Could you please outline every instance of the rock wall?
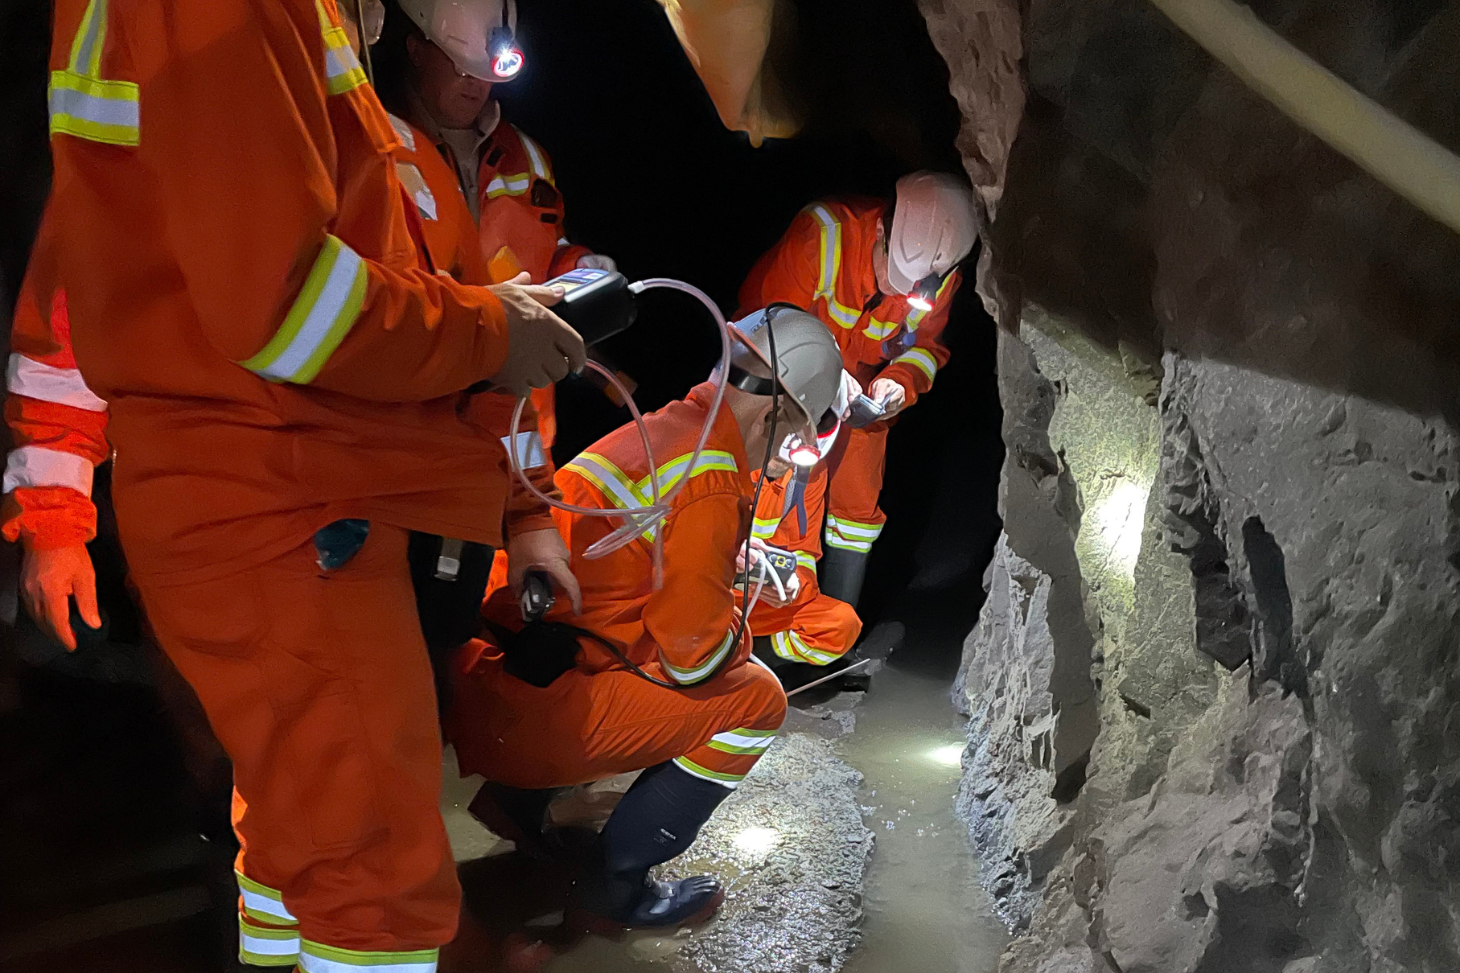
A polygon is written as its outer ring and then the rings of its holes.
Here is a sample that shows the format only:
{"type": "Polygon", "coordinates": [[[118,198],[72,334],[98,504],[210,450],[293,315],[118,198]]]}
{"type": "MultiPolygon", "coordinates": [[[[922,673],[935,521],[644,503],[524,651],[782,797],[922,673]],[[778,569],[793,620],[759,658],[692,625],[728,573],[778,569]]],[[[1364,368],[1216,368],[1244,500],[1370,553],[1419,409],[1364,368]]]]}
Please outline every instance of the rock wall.
{"type": "MultiPolygon", "coordinates": [[[[984,879],[1019,935],[1001,964],[1005,973],[1437,973],[1460,968],[1460,464],[1454,420],[1460,400],[1460,241],[1251,94],[1141,0],[1027,0],[1021,40],[1029,98],[979,280],[1001,323],[999,368],[1007,452],[1000,497],[1006,530],[985,579],[989,599],[968,644],[954,700],[971,718],[959,807],[984,861],[984,879]]],[[[1460,148],[1460,2],[1253,0],[1253,10],[1304,51],[1453,151],[1460,148]]],[[[957,88],[983,34],[929,18],[957,88]]],[[[974,12],[983,2],[947,0],[974,12]]]]}

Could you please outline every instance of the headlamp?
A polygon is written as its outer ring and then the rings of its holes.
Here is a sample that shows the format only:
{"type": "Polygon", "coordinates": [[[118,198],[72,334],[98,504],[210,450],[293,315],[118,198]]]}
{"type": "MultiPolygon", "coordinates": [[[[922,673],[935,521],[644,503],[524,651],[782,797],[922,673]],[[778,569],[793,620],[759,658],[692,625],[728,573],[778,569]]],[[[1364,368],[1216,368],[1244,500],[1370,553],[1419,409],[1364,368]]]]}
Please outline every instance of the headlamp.
{"type": "Polygon", "coordinates": [[[489,49],[492,70],[497,80],[509,80],[519,73],[525,62],[525,56],[515,37],[510,25],[504,24],[494,28],[489,38],[489,49]]]}
{"type": "Polygon", "coordinates": [[[925,312],[931,311],[944,281],[948,273],[941,274],[933,273],[918,281],[913,290],[907,297],[907,301],[913,308],[925,312]]]}

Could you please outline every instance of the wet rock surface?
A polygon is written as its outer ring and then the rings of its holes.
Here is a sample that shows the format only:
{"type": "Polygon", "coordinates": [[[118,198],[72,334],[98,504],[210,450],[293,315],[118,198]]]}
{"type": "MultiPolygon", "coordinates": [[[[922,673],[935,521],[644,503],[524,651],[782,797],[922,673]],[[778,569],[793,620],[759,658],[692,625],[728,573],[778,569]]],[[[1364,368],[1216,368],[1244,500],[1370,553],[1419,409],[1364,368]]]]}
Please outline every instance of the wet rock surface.
{"type": "Polygon", "coordinates": [[[754,970],[769,973],[836,973],[859,944],[864,876],[873,847],[873,836],[863,823],[856,792],[862,775],[838,758],[831,743],[815,732],[784,732],[753,773],[720,809],[687,855],[671,863],[667,873],[675,878],[707,872],[721,876],[727,887],[726,902],[716,919],[684,942],[676,956],[704,973],[754,970]]]}
{"type": "MultiPolygon", "coordinates": [[[[1003,324],[999,365],[1008,453],[1000,501],[1006,530],[985,580],[989,601],[967,644],[955,700],[972,718],[958,806],[982,860],[982,878],[1018,935],[1000,966],[1007,973],[1437,973],[1460,968],[1455,840],[1460,772],[1460,472],[1456,437],[1460,242],[1259,99],[1139,0],[1033,0],[1023,22],[1030,98],[979,285],[1003,324]]],[[[1451,149],[1460,148],[1460,3],[1294,2],[1251,6],[1294,44],[1451,149]]]]}

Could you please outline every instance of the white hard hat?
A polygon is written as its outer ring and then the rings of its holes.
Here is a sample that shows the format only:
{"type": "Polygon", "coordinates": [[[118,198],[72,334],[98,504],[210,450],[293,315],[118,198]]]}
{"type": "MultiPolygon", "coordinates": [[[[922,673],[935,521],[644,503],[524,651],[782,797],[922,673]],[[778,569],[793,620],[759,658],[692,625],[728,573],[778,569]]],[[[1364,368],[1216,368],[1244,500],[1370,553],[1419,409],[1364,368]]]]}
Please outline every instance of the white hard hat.
{"type": "Polygon", "coordinates": [[[515,40],[517,13],[515,0],[399,0],[400,7],[430,40],[446,53],[460,72],[486,81],[501,82],[515,77],[522,65],[522,53],[515,40]]]}
{"type": "Polygon", "coordinates": [[[919,171],[898,179],[892,226],[884,229],[887,247],[887,271],[889,282],[897,293],[910,294],[925,277],[944,275],[972,252],[978,235],[978,219],[971,190],[965,181],[945,173],[919,171]]]}
{"type": "Polygon", "coordinates": [[[798,407],[812,436],[822,420],[830,414],[841,386],[842,356],[835,339],[825,325],[813,315],[789,304],[774,304],[731,324],[732,334],[740,340],[732,350],[732,372],[745,377],[733,384],[754,394],[769,395],[771,367],[770,330],[774,330],[776,363],[782,394],[788,395],[798,407]],[[759,367],[750,369],[754,361],[759,367]]]}

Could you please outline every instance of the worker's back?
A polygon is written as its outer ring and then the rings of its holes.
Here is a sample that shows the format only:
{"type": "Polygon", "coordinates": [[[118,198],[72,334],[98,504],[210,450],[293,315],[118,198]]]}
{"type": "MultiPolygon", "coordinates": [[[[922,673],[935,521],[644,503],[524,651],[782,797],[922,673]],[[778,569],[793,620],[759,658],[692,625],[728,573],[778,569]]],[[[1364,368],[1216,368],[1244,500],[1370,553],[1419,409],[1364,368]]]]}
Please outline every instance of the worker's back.
{"type": "MultiPolygon", "coordinates": [[[[625,520],[554,512],[558,527],[568,545],[583,594],[584,616],[573,618],[562,600],[552,618],[575,623],[619,644],[637,666],[658,665],[661,651],[673,665],[686,669],[712,657],[734,625],[731,590],[736,546],[748,521],[749,472],[740,433],[731,411],[723,406],[703,451],[664,524],[605,557],[589,560],[583,554],[593,543],[615,530],[625,520]],[[664,588],[654,591],[653,547],[659,531],[664,533],[664,588]]],[[[558,471],[556,482],[567,503],[594,508],[622,508],[652,503],[649,470],[638,428],[630,423],[601,440],[558,471]]],[[[663,494],[682,481],[714,394],[713,384],[706,382],[693,389],[688,397],[645,417],[663,494]]],[[[579,665],[594,670],[621,667],[619,661],[601,647],[586,641],[579,665]]]]}
{"type": "Polygon", "coordinates": [[[338,516],[364,517],[456,537],[492,540],[501,505],[489,503],[479,471],[491,447],[456,416],[457,393],[500,365],[507,349],[501,309],[485,291],[473,296],[425,271],[391,155],[397,138],[331,18],[334,5],[295,0],[259,5],[233,0],[184,5],[145,0],[123,5],[57,0],[52,62],[52,125],[56,173],[46,245],[55,247],[57,282],[68,285],[76,360],[90,387],[110,404],[116,456],[116,504],[133,567],[143,573],[197,575],[267,558],[338,516]]]}

